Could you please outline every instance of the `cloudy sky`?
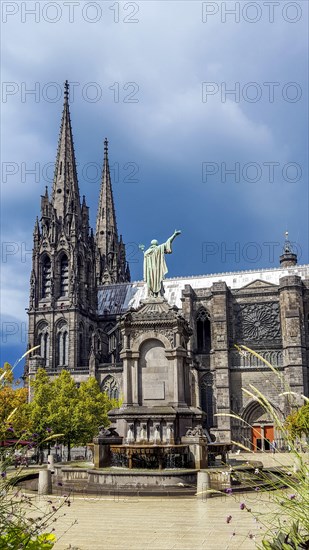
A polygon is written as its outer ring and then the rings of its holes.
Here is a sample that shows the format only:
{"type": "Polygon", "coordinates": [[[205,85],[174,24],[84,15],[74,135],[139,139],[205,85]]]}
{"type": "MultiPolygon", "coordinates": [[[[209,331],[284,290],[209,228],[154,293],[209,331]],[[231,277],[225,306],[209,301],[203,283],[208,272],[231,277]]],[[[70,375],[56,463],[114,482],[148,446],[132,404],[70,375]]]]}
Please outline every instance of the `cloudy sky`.
{"type": "Polygon", "coordinates": [[[286,229],[298,250],[300,263],[308,263],[308,56],[307,45],[308,23],[308,2],[249,2],[145,1],[135,2],[86,1],[48,2],[2,2],[2,133],[1,235],[2,241],[1,274],[2,327],[1,360],[14,361],[25,349],[28,298],[33,226],[40,207],[40,196],[51,183],[62,108],[62,89],[65,78],[71,83],[71,113],[81,194],[85,194],[91,210],[91,222],[94,227],[98,201],[104,137],[108,137],[119,233],[124,235],[133,280],[142,279],[142,258],[137,247],[138,243],[148,244],[151,239],[165,240],[176,229],[182,229],[169,262],[169,277],[278,266],[286,229]]]}

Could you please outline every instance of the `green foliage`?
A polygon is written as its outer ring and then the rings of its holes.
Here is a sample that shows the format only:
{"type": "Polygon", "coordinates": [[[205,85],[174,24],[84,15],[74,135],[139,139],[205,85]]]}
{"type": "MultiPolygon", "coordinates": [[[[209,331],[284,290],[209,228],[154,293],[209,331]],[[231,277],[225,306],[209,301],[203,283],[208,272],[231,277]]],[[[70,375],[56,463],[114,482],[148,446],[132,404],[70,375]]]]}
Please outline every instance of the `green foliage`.
{"type": "Polygon", "coordinates": [[[48,550],[52,549],[56,541],[55,535],[46,533],[41,534],[32,536],[29,539],[29,535],[21,528],[12,527],[8,529],[6,534],[0,534],[0,549],[13,550],[20,550],[21,548],[25,548],[28,550],[48,550]]]}
{"type": "Polygon", "coordinates": [[[49,442],[47,437],[49,433],[60,434],[59,438],[69,445],[73,444],[84,445],[92,441],[93,437],[98,433],[98,427],[102,425],[107,426],[109,422],[107,413],[110,409],[119,407],[119,402],[113,399],[109,399],[106,393],[102,393],[96,379],[91,377],[78,388],[69,372],[64,370],[56,377],[50,380],[44,368],[38,369],[35,379],[31,382],[33,397],[31,403],[27,403],[28,392],[26,388],[14,387],[12,368],[7,362],[0,371],[1,388],[0,397],[0,439],[13,438],[18,438],[27,433],[36,433],[35,442],[41,448],[49,442]]]}
{"type": "MultiPolygon", "coordinates": [[[[5,362],[3,368],[0,368],[1,386],[2,388],[8,386],[13,386],[14,382],[14,376],[12,370],[12,366],[7,362],[5,362]]],[[[18,382],[14,384],[18,385],[18,382]]]]}
{"type": "Polygon", "coordinates": [[[27,405],[27,398],[28,394],[27,389],[18,387],[18,381],[14,381],[11,364],[5,363],[3,368],[0,369],[1,390],[0,393],[0,440],[12,438],[19,438],[24,430],[30,430],[31,422],[29,415],[29,411],[27,405]]]}
{"type": "Polygon", "coordinates": [[[287,534],[281,531],[272,541],[264,540],[262,541],[262,545],[265,550],[305,550],[309,548],[309,536],[307,540],[304,540],[304,536],[300,533],[299,522],[294,522],[290,527],[289,533],[287,534]]]}
{"type": "Polygon", "coordinates": [[[107,413],[110,409],[118,406],[118,402],[115,400],[110,400],[106,393],[102,393],[99,385],[97,381],[94,377],[90,377],[86,382],[82,382],[78,391],[78,402],[74,412],[75,423],[78,428],[76,434],[75,443],[80,444],[86,444],[92,441],[92,438],[98,433],[98,427],[102,425],[107,426],[109,423],[107,413]]]}
{"type": "Polygon", "coordinates": [[[289,432],[294,440],[301,437],[302,435],[309,436],[309,403],[307,403],[289,415],[286,420],[286,427],[289,432]]]}
{"type": "Polygon", "coordinates": [[[29,405],[30,415],[32,421],[33,431],[39,435],[43,439],[46,434],[46,430],[49,426],[50,414],[49,405],[53,398],[53,388],[45,369],[39,368],[37,372],[36,376],[32,383],[32,387],[34,394],[34,398],[29,405]]]}
{"type": "MultiPolygon", "coordinates": [[[[252,476],[252,488],[260,492],[272,490],[267,494],[272,506],[268,512],[267,507],[259,513],[241,503],[241,509],[251,513],[257,524],[265,533],[260,548],[264,550],[296,550],[309,549],[309,470],[308,455],[300,451],[298,443],[294,441],[303,434],[308,434],[308,422],[309,402],[308,398],[301,396],[307,404],[291,414],[287,419],[283,420],[266,396],[254,385],[250,384],[247,388],[242,388],[244,394],[257,402],[272,421],[279,439],[283,442],[283,447],[289,449],[293,465],[293,472],[280,464],[280,453],[276,454],[276,467],[272,471],[271,476],[260,471],[256,477],[252,476]],[[257,482],[263,482],[257,487],[257,482]]],[[[300,396],[290,389],[283,373],[276,369],[258,353],[243,345],[236,346],[240,353],[247,352],[258,358],[277,377],[279,384],[284,391],[279,395],[285,399],[286,408],[290,410],[294,408],[300,396]]],[[[253,427],[237,414],[231,413],[227,415],[245,424],[248,429],[253,427]]],[[[234,442],[241,448],[249,451],[250,439],[247,446],[234,442]]],[[[303,451],[309,451],[309,445],[303,440],[302,445],[303,451]]]]}
{"type": "Polygon", "coordinates": [[[50,383],[51,387],[52,397],[48,403],[49,419],[48,417],[49,427],[56,433],[64,433],[64,441],[69,445],[77,439],[79,427],[76,421],[75,412],[78,402],[78,390],[73,379],[68,371],[63,370],[59,376],[57,377],[50,383]]]}
{"type": "Polygon", "coordinates": [[[60,375],[51,380],[44,369],[38,369],[36,377],[33,383],[33,390],[34,396],[32,401],[29,405],[33,429],[38,435],[38,440],[43,444],[48,429],[57,434],[62,434],[61,439],[68,445],[69,451],[72,444],[83,445],[89,443],[98,432],[98,427],[102,425],[107,426],[108,422],[107,411],[120,405],[116,400],[110,400],[106,394],[101,392],[99,384],[95,378],[91,377],[77,388],[73,378],[69,372],[65,370],[61,371],[60,375]]]}
{"type": "MultiPolygon", "coordinates": [[[[52,534],[44,532],[54,520],[54,516],[60,507],[50,506],[44,513],[26,496],[12,491],[12,485],[24,467],[20,467],[18,471],[14,470],[15,476],[9,476],[13,453],[19,447],[18,440],[14,448],[4,448],[0,458],[0,550],[51,550],[57,538],[52,534]],[[31,508],[33,517],[29,517],[28,512],[31,508]]],[[[0,371],[0,433],[2,439],[8,439],[8,434],[11,438],[19,440],[19,436],[23,433],[23,438],[29,438],[29,431],[27,434],[27,428],[31,427],[30,410],[27,401],[27,389],[16,387],[13,378],[13,368],[7,362],[0,371]]],[[[33,350],[29,350],[24,357],[33,350]]],[[[18,360],[14,366],[18,364],[18,360]]]]}
{"type": "Polygon", "coordinates": [[[61,515],[61,509],[65,506],[71,506],[70,497],[67,495],[60,501],[56,499],[42,500],[19,491],[16,483],[23,475],[25,467],[21,466],[16,470],[11,467],[9,458],[7,457],[1,462],[0,491],[1,496],[0,503],[0,550],[47,550],[52,549],[57,539],[53,533],[48,531],[54,531],[54,522],[58,520],[61,515]]]}

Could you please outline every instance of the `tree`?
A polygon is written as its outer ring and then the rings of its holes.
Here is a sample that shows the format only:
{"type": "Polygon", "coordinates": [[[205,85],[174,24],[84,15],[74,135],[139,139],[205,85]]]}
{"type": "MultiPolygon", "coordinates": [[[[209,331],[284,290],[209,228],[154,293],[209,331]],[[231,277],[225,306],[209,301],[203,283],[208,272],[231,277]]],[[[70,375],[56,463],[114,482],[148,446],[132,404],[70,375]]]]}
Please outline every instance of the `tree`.
{"type": "Polygon", "coordinates": [[[300,438],[302,435],[309,436],[309,401],[301,407],[296,411],[295,411],[288,416],[285,424],[287,429],[290,433],[293,439],[300,438]]]}
{"type": "Polygon", "coordinates": [[[90,377],[86,382],[82,382],[78,391],[78,402],[74,412],[75,418],[75,423],[78,428],[75,443],[85,445],[92,440],[94,436],[98,434],[98,427],[102,425],[108,426],[109,422],[107,414],[109,410],[118,406],[118,401],[109,399],[106,393],[102,393],[98,382],[94,377],[90,377]]]}
{"type": "Polygon", "coordinates": [[[0,441],[9,438],[19,439],[25,431],[29,430],[31,426],[31,421],[27,405],[27,389],[18,387],[19,382],[18,380],[14,381],[11,364],[5,363],[3,368],[0,369],[1,384],[0,393],[0,441]]]}
{"type": "Polygon", "coordinates": [[[71,444],[77,440],[80,427],[76,420],[75,410],[78,403],[78,390],[74,381],[69,372],[64,369],[58,377],[57,377],[50,383],[51,387],[52,398],[49,403],[48,408],[49,414],[48,421],[49,419],[50,426],[54,433],[59,433],[63,434],[63,438],[68,448],[68,460],[71,460],[71,444]]]}
{"type": "Polygon", "coordinates": [[[39,368],[34,379],[31,383],[33,394],[33,398],[30,404],[31,416],[35,432],[40,436],[45,437],[47,428],[50,428],[50,403],[52,402],[54,393],[53,388],[53,384],[50,380],[44,368],[39,368]]]}
{"type": "Polygon", "coordinates": [[[53,399],[53,386],[44,368],[39,368],[34,379],[31,383],[33,394],[33,399],[29,405],[30,415],[32,423],[33,435],[33,439],[37,442],[38,454],[37,459],[42,461],[43,455],[44,440],[46,439],[48,433],[52,431],[50,413],[50,404],[53,399]]]}
{"type": "Polygon", "coordinates": [[[102,425],[107,426],[109,422],[107,412],[111,409],[119,406],[118,401],[108,397],[106,393],[102,393],[96,379],[91,377],[78,388],[70,373],[65,370],[61,371],[60,375],[51,380],[44,369],[38,369],[35,380],[31,383],[34,393],[33,399],[29,406],[31,411],[31,419],[40,450],[42,450],[48,432],[55,434],[60,434],[68,448],[68,460],[71,460],[71,444],[88,444],[98,432],[98,427],[102,425]]]}
{"type": "MultiPolygon", "coordinates": [[[[54,535],[44,532],[56,521],[55,514],[59,508],[53,507],[49,510],[44,511],[36,507],[34,502],[27,495],[22,495],[16,499],[17,494],[11,489],[15,478],[7,476],[7,467],[11,465],[11,456],[6,451],[0,458],[0,492],[1,496],[0,503],[0,548],[27,548],[35,550],[52,549],[56,540],[54,535]],[[25,508],[40,512],[38,517],[31,517],[29,513],[25,513],[25,508]]],[[[31,425],[30,407],[27,402],[28,392],[26,388],[20,388],[18,380],[14,381],[13,372],[14,368],[19,362],[36,348],[31,348],[12,366],[6,362],[0,372],[0,439],[8,439],[20,439],[21,434],[28,438],[31,425]]],[[[10,449],[12,453],[19,448],[18,442],[10,449]]],[[[18,474],[22,471],[23,467],[21,464],[18,474]]]]}

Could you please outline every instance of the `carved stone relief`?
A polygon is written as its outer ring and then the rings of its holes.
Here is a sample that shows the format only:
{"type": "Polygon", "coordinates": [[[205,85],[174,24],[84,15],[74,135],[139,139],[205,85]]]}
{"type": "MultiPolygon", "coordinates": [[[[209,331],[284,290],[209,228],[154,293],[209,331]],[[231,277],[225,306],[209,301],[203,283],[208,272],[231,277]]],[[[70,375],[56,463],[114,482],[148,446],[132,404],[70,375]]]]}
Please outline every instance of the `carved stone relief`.
{"type": "MultiPolygon", "coordinates": [[[[243,351],[245,352],[240,353],[234,349],[231,353],[231,368],[264,368],[266,367],[265,363],[249,352],[243,351]]],[[[281,367],[283,364],[283,354],[282,350],[259,350],[259,354],[274,367],[281,367]]]]}
{"type": "Polygon", "coordinates": [[[256,342],[268,340],[280,339],[281,334],[280,327],[279,304],[275,302],[274,303],[247,304],[238,304],[238,308],[235,308],[236,320],[236,338],[242,340],[248,340],[256,342]]]}

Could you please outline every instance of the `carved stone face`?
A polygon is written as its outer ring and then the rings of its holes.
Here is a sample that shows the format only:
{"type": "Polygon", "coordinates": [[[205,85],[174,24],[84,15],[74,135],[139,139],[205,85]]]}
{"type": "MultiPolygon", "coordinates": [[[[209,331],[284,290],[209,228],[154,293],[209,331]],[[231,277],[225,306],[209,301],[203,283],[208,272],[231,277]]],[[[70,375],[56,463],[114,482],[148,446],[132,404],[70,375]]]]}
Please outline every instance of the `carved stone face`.
{"type": "Polygon", "coordinates": [[[158,241],[154,239],[154,240],[151,241],[151,246],[158,246],[158,241]]]}

